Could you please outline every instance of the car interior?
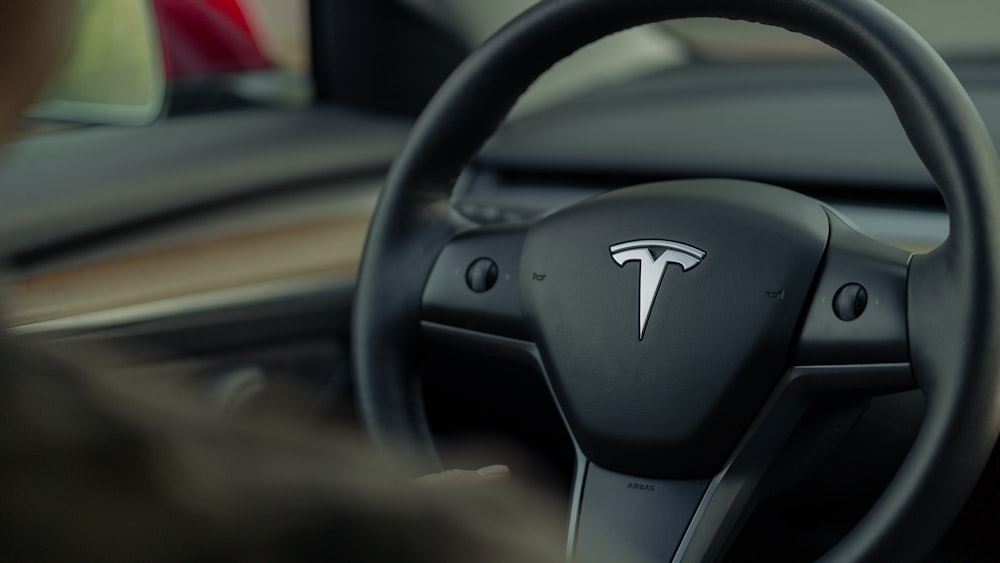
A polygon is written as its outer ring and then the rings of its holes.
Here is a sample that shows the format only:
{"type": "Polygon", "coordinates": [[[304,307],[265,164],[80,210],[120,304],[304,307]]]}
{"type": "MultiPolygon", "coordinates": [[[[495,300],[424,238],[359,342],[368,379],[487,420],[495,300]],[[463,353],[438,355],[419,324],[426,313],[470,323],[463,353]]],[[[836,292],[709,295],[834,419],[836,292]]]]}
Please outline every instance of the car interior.
{"type": "MultiPolygon", "coordinates": [[[[663,561],[808,561],[831,553],[839,560],[997,561],[1000,478],[996,449],[979,447],[997,430],[988,412],[999,375],[981,375],[996,362],[987,343],[962,361],[938,364],[993,334],[997,261],[984,251],[999,248],[987,175],[959,174],[997,160],[988,136],[1000,139],[1000,6],[988,0],[954,2],[833,0],[679,2],[548,0],[487,41],[505,23],[535,3],[464,0],[303,0],[298,14],[308,62],[299,76],[265,83],[291,85],[297,94],[283,97],[234,70],[166,83],[153,118],[79,122],[48,110],[29,119],[0,161],[0,242],[6,261],[5,313],[10,332],[29,341],[116,350],[101,367],[126,377],[168,378],[184,372],[222,414],[246,411],[289,385],[301,389],[310,417],[367,431],[377,443],[402,434],[426,458],[428,469],[487,465],[520,451],[534,461],[513,474],[547,487],[565,503],[570,554],[611,530],[663,561]],[[707,391],[710,367],[738,372],[690,428],[674,416],[707,391]],[[910,362],[929,373],[961,366],[962,393],[913,379],[910,362]],[[935,256],[964,242],[952,259],[956,285],[933,286],[935,256]],[[910,503],[899,483],[919,453],[927,465],[910,503]],[[758,414],[787,408],[778,396],[797,385],[809,400],[778,418],[758,414]],[[650,384],[670,361],[680,361],[691,374],[650,384]],[[900,32],[905,19],[944,56],[941,67],[919,37],[900,32]],[[837,48],[788,31],[718,18],[758,21],[808,33],[837,48]],[[756,444],[757,428],[777,427],[778,443],[756,444]],[[841,366],[846,379],[820,381],[827,364],[841,366]],[[617,485],[673,498],[620,496],[617,485]],[[734,499],[713,504],[704,493],[729,488],[734,499]],[[939,451],[921,441],[930,434],[955,448],[939,451]],[[967,132],[979,114],[985,126],[980,137],[967,132]],[[531,87],[549,64],[577,51],[531,87]],[[659,268],[647,300],[645,274],[659,268]]],[[[273,15],[245,1],[246,12],[262,20],[273,15]]],[[[150,0],[146,16],[163,15],[150,0]]]]}

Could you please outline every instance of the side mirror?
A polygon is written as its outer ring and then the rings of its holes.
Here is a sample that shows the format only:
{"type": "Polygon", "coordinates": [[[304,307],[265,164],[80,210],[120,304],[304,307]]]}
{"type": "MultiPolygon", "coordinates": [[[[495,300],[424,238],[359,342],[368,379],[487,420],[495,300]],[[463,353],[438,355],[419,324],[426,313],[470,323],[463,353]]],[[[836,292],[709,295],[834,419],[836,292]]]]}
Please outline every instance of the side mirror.
{"type": "Polygon", "coordinates": [[[55,120],[122,125],[142,125],[153,121],[163,113],[166,95],[166,78],[157,20],[152,1],[126,0],[82,0],[76,35],[69,46],[64,63],[43,97],[29,112],[30,117],[55,120]]]}

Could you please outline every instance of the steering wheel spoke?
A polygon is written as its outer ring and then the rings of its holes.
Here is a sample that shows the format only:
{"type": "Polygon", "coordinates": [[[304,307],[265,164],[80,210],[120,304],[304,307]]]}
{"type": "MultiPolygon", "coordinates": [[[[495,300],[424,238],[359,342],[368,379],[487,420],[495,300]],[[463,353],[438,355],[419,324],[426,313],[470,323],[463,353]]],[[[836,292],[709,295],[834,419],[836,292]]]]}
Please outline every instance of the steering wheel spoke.
{"type": "MultiPolygon", "coordinates": [[[[425,323],[465,330],[450,332],[452,340],[466,334],[482,333],[521,341],[529,339],[523,319],[519,286],[521,253],[529,222],[507,225],[483,227],[463,232],[451,239],[440,252],[428,278],[422,297],[422,319],[425,323]]],[[[471,341],[483,341],[472,337],[471,341]]]]}
{"type": "Polygon", "coordinates": [[[907,299],[908,264],[912,254],[877,241],[859,232],[833,211],[828,209],[830,217],[830,236],[811,302],[807,307],[799,341],[793,359],[797,365],[817,366],[822,365],[855,365],[908,362],[907,299]]]}
{"type": "Polygon", "coordinates": [[[601,468],[581,455],[578,461],[570,528],[571,532],[567,549],[570,560],[578,553],[589,554],[613,552],[624,560],[634,560],[623,555],[630,552],[640,561],[670,561],[691,527],[697,525],[699,521],[696,517],[710,484],[707,479],[669,480],[628,475],[601,468]]]}
{"type": "Polygon", "coordinates": [[[661,479],[624,474],[602,468],[592,462],[578,449],[567,550],[571,559],[574,553],[598,553],[611,547],[626,546],[649,561],[700,562],[721,559],[761,497],[759,486],[813,400],[830,392],[873,394],[903,391],[915,388],[909,364],[891,364],[802,366],[789,369],[721,469],[712,477],[687,479],[661,479]]]}

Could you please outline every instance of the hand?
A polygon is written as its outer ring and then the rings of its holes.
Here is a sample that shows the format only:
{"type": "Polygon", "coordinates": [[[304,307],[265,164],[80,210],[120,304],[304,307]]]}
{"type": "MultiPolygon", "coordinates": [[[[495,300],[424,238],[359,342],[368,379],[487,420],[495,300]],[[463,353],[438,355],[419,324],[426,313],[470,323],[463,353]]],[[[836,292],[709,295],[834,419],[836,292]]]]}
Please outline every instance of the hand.
{"type": "Polygon", "coordinates": [[[442,486],[459,486],[506,482],[510,476],[510,468],[504,465],[491,465],[475,470],[452,469],[420,477],[415,480],[417,484],[437,487],[442,486]]]}

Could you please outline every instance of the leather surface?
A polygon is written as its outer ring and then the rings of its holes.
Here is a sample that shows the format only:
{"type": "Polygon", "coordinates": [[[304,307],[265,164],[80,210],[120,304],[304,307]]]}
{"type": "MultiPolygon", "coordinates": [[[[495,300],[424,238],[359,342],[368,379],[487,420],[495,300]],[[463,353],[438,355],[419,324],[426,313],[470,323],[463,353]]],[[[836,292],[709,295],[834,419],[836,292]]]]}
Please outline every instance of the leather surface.
{"type": "Polygon", "coordinates": [[[706,179],[665,182],[615,190],[553,214],[537,222],[527,235],[520,267],[521,300],[530,333],[541,353],[551,387],[581,449],[590,461],[605,469],[636,476],[677,479],[710,478],[720,470],[781,376],[827,245],[829,218],[820,203],[797,193],[762,184],[731,180],[706,179]],[[645,283],[653,292],[641,339],[641,277],[665,262],[645,245],[629,252],[633,261],[617,263],[612,254],[613,245],[651,239],[692,246],[703,254],[687,272],[680,263],[669,264],[645,283]]]}

